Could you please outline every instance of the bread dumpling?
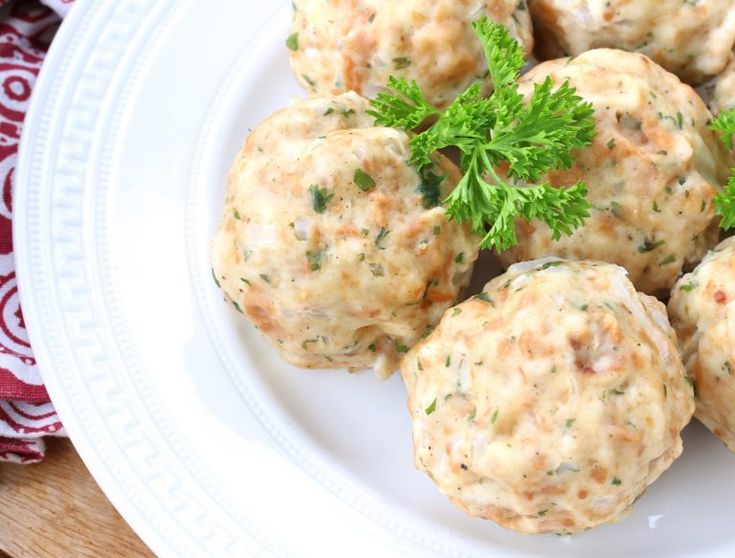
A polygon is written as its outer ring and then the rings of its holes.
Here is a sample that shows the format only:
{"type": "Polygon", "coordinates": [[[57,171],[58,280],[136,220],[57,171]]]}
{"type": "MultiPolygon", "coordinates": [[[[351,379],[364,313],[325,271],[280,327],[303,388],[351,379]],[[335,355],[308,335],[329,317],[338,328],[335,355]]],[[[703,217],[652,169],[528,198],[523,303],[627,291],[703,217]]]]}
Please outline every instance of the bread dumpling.
{"type": "Polygon", "coordinates": [[[389,76],[401,76],[410,81],[416,80],[430,102],[439,107],[445,107],[475,80],[482,80],[488,93],[491,85],[481,44],[470,23],[486,16],[491,20],[505,25],[530,55],[533,42],[530,18],[524,0],[368,0],[294,0],[293,5],[293,21],[288,42],[291,66],[296,77],[306,90],[312,93],[340,93],[352,90],[370,97],[387,85],[389,76]]]}
{"type": "Polygon", "coordinates": [[[459,171],[449,160],[437,154],[432,167],[419,174],[409,162],[409,135],[396,129],[374,127],[373,119],[367,115],[368,101],[355,94],[313,96],[276,113],[251,131],[229,174],[223,217],[212,243],[213,276],[235,309],[245,314],[289,363],[302,367],[363,369],[373,367],[382,377],[397,369],[398,358],[436,323],[445,309],[453,304],[461,287],[468,282],[478,251],[478,239],[466,228],[449,220],[440,202],[457,185],[459,171]]]}
{"type": "Polygon", "coordinates": [[[448,310],[432,334],[409,351],[401,365],[412,420],[415,464],[463,511],[524,533],[572,533],[624,518],[633,504],[682,452],[680,433],[694,412],[694,393],[686,377],[663,303],[635,290],[622,267],[600,262],[547,259],[518,264],[487,284],[482,293],[448,310]]]}
{"type": "Polygon", "coordinates": [[[672,324],[678,335],[686,369],[695,386],[697,395],[695,416],[717,436],[731,451],[735,451],[735,328],[735,238],[731,237],[721,243],[709,253],[695,270],[680,279],[673,290],[668,307],[672,324]]]}
{"type": "Polygon", "coordinates": [[[596,137],[591,145],[576,152],[574,164],[569,170],[551,173],[545,177],[555,187],[567,187],[582,179],[586,184],[591,205],[590,216],[573,234],[554,241],[548,227],[542,222],[517,221],[518,246],[500,255],[506,265],[551,255],[565,258],[603,260],[623,266],[638,290],[653,294],[670,289],[683,270],[694,266],[717,241],[720,228],[712,200],[728,180],[731,158],[715,133],[707,127],[712,115],[692,88],[642,54],[599,48],[574,57],[544,62],[522,76],[520,90],[529,98],[534,86],[549,77],[560,84],[568,80],[582,98],[592,104],[595,110],[596,137]]]}
{"type": "Polygon", "coordinates": [[[540,43],[538,51],[543,59],[580,54],[596,48],[612,48],[643,53],[688,83],[698,84],[722,71],[728,62],[735,40],[735,3],[730,0],[530,0],[529,4],[540,43]]]}

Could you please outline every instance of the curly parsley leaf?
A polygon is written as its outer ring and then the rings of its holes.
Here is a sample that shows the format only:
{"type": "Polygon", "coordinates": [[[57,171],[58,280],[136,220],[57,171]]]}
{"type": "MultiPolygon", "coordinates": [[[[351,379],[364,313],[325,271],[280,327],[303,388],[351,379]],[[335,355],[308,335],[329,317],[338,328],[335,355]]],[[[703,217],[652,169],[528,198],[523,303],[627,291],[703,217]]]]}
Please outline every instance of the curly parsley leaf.
{"type": "Polygon", "coordinates": [[[714,200],[715,208],[715,213],[721,217],[720,225],[723,229],[728,230],[735,227],[735,168],[727,184],[716,196],[714,200]]]}
{"type": "Polygon", "coordinates": [[[433,115],[439,114],[438,110],[429,103],[415,80],[409,83],[403,78],[398,78],[391,76],[388,83],[388,88],[396,93],[381,92],[371,102],[373,109],[366,112],[374,117],[377,125],[411,130],[417,127],[428,118],[433,115]]]}
{"type": "Polygon", "coordinates": [[[504,26],[490,21],[486,16],[473,23],[473,27],[481,42],[484,50],[490,73],[495,89],[502,91],[504,87],[515,83],[525,62],[524,50],[517,41],[512,38],[504,26]]]}
{"type": "Polygon", "coordinates": [[[586,198],[587,191],[584,183],[580,182],[569,188],[563,189],[553,188],[547,183],[523,187],[510,186],[490,167],[488,174],[494,178],[490,182],[484,178],[480,165],[472,163],[470,167],[448,199],[447,215],[461,222],[469,221],[476,232],[484,235],[480,244],[484,247],[493,247],[499,251],[504,251],[517,244],[515,229],[515,221],[519,216],[529,221],[540,220],[546,223],[552,231],[552,238],[557,241],[562,234],[569,235],[576,228],[582,225],[589,214],[589,204],[586,198]],[[492,225],[488,219],[488,215],[492,215],[492,225]]]}
{"type": "Polygon", "coordinates": [[[709,128],[720,133],[721,140],[729,150],[733,150],[733,135],[735,135],[735,108],[721,113],[709,124],[709,128]]]}
{"type": "Polygon", "coordinates": [[[420,171],[431,165],[434,152],[450,146],[460,150],[460,167],[464,175],[455,189],[445,201],[449,217],[462,222],[469,221],[475,231],[483,236],[481,246],[502,251],[516,245],[515,220],[540,220],[548,225],[554,239],[571,234],[590,215],[584,182],[580,182],[566,189],[557,189],[547,183],[533,184],[549,171],[569,168],[573,162],[572,152],[591,143],[595,135],[593,106],[581,99],[567,81],[556,88],[550,77],[535,86],[530,100],[525,104],[517,82],[524,60],[524,50],[503,25],[481,18],[473,26],[483,46],[494,87],[493,96],[484,97],[479,83],[472,84],[445,111],[439,111],[429,104],[417,84],[391,78],[389,86],[394,92],[384,92],[371,102],[376,123],[413,131],[432,116],[438,116],[436,122],[410,139],[411,161],[420,171]]]}
{"type": "Polygon", "coordinates": [[[486,149],[510,164],[508,174],[521,180],[536,181],[545,173],[553,169],[568,169],[573,163],[572,150],[583,147],[591,143],[594,137],[593,108],[576,95],[574,89],[566,81],[554,91],[554,81],[547,77],[543,83],[534,85],[534,93],[529,103],[521,108],[514,116],[514,120],[510,123],[502,122],[496,127],[494,137],[488,143],[486,149]]]}
{"type": "MultiPolygon", "coordinates": [[[[721,228],[727,230],[735,227],[735,168],[733,168],[728,183],[716,196],[714,200],[715,210],[715,214],[721,217],[720,224],[721,228]]],[[[729,151],[733,149],[733,137],[735,134],[735,108],[721,113],[714,121],[709,124],[710,128],[720,133],[720,138],[729,151]]]]}

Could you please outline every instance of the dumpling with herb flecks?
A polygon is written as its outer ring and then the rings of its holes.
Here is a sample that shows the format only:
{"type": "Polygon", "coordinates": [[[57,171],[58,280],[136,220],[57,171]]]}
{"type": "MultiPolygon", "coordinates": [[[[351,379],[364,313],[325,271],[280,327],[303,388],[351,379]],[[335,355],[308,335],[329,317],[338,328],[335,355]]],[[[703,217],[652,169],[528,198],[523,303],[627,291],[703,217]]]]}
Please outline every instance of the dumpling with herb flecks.
{"type": "Polygon", "coordinates": [[[412,420],[415,463],[452,502],[471,515],[494,520],[501,525],[525,533],[576,532],[624,517],[638,497],[662,474],[683,451],[680,433],[694,412],[694,393],[687,380],[664,305],[654,298],[637,292],[621,267],[601,262],[546,259],[513,265],[507,273],[491,280],[480,294],[448,310],[435,330],[406,355],[401,365],[412,420]]]}
{"type": "Polygon", "coordinates": [[[735,237],[729,237],[709,253],[694,271],[682,277],[673,289],[668,308],[673,326],[679,338],[684,362],[697,394],[695,416],[721,440],[731,451],[735,450],[735,237]]]}
{"type": "Polygon", "coordinates": [[[596,135],[592,145],[576,151],[574,163],[569,170],[549,173],[545,178],[555,187],[564,187],[581,180],[586,183],[591,216],[573,234],[554,241],[548,227],[543,223],[518,220],[516,226],[518,245],[500,256],[506,264],[552,255],[566,258],[602,260],[624,266],[638,289],[650,294],[670,289],[683,270],[696,264],[717,241],[720,228],[713,202],[718,191],[727,183],[732,158],[713,131],[708,128],[712,115],[692,88],[642,54],[599,48],[577,56],[545,62],[535,67],[521,78],[520,91],[527,96],[548,77],[558,84],[568,80],[578,95],[594,106],[596,135]]]}
{"type": "Polygon", "coordinates": [[[478,240],[468,229],[449,220],[440,202],[457,184],[460,172],[448,159],[436,154],[433,166],[419,174],[409,162],[409,135],[395,129],[375,127],[367,113],[368,101],[356,94],[312,96],[272,115],[252,131],[235,161],[229,176],[223,217],[212,243],[212,265],[215,279],[235,309],[245,314],[289,363],[306,368],[374,368],[381,377],[394,371],[400,356],[436,323],[445,309],[454,303],[460,288],[468,282],[478,251],[478,240]]]}
{"type": "Polygon", "coordinates": [[[416,80],[430,103],[443,108],[475,81],[480,80],[488,93],[491,88],[482,46],[470,24],[484,16],[506,26],[530,54],[533,42],[530,17],[524,0],[334,0],[294,0],[293,5],[293,22],[287,43],[293,72],[304,88],[313,93],[339,93],[352,90],[370,97],[386,86],[390,76],[416,80]]]}
{"type": "Polygon", "coordinates": [[[595,48],[612,48],[640,52],[689,83],[699,84],[708,77],[720,73],[727,63],[735,40],[735,1],[726,0],[530,0],[529,5],[537,31],[540,55],[545,59],[561,56],[576,55],[595,48]]]}

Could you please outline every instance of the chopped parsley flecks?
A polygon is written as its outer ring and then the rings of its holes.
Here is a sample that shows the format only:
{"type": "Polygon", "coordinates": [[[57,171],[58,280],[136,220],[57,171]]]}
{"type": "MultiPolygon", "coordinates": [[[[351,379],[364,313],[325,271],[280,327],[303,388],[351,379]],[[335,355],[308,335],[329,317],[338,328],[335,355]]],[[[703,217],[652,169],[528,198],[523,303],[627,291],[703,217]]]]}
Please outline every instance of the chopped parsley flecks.
{"type": "Polygon", "coordinates": [[[407,353],[409,349],[407,346],[402,344],[398,341],[394,341],[394,347],[396,352],[399,353],[407,353]]]}
{"type": "Polygon", "coordinates": [[[605,402],[613,395],[624,395],[624,391],[618,388],[616,388],[612,389],[604,390],[602,394],[599,398],[601,401],[605,402]]]}
{"type": "Polygon", "coordinates": [[[446,359],[445,366],[446,367],[450,367],[451,365],[451,355],[448,355],[446,359]]]}
{"type": "Polygon", "coordinates": [[[550,268],[559,266],[563,264],[563,263],[564,262],[556,260],[558,261],[553,261],[547,262],[541,266],[540,270],[545,270],[550,268]]]}
{"type": "Polygon", "coordinates": [[[612,485],[617,486],[621,485],[622,483],[621,479],[617,478],[619,477],[614,477],[611,482],[612,485]]]}
{"type": "Polygon", "coordinates": [[[498,418],[499,414],[499,409],[496,409],[491,418],[491,424],[495,424],[498,418]]]}
{"type": "Polygon", "coordinates": [[[375,344],[372,344],[368,345],[368,350],[371,352],[376,352],[377,350],[376,346],[375,344]]]}
{"type": "Polygon", "coordinates": [[[241,282],[248,286],[251,286],[251,282],[248,279],[244,278],[240,278],[241,282]]]}
{"type": "Polygon", "coordinates": [[[328,116],[335,112],[333,107],[329,107],[324,113],[323,116],[328,116]]]}
{"type": "Polygon", "coordinates": [[[396,57],[391,61],[393,61],[394,69],[399,70],[404,69],[410,66],[412,62],[409,57],[396,57]]]}
{"type": "Polygon", "coordinates": [[[495,303],[488,293],[484,291],[472,297],[474,299],[480,300],[489,304],[494,307],[495,307],[495,303]]]}
{"type": "Polygon", "coordinates": [[[233,211],[233,215],[234,219],[239,220],[241,220],[241,215],[238,210],[238,209],[235,208],[233,211]]]}
{"type": "Polygon", "coordinates": [[[367,192],[375,188],[376,184],[373,178],[367,173],[362,169],[359,168],[355,170],[353,177],[353,181],[358,187],[362,192],[367,192]]]}
{"type": "Polygon", "coordinates": [[[657,249],[665,244],[666,240],[652,241],[648,239],[645,239],[643,244],[638,247],[638,253],[647,253],[657,249]]]}
{"type": "Polygon", "coordinates": [[[425,411],[426,415],[431,415],[436,409],[437,399],[435,398],[431,404],[425,408],[425,411]]]}
{"type": "Polygon", "coordinates": [[[621,205],[617,202],[615,201],[611,201],[610,204],[610,211],[614,216],[618,218],[622,218],[622,209],[621,205]]]}
{"type": "Polygon", "coordinates": [[[462,252],[457,255],[454,260],[456,264],[463,264],[464,262],[464,253],[462,252]]]}
{"type": "Polygon", "coordinates": [[[308,264],[311,271],[317,271],[321,269],[323,261],[324,250],[317,250],[315,251],[307,251],[306,254],[308,264]]]}
{"type": "Polygon", "coordinates": [[[430,170],[424,169],[421,173],[421,180],[419,184],[418,191],[422,197],[422,206],[426,209],[431,209],[440,205],[441,201],[441,191],[440,187],[445,177],[441,175],[436,174],[430,170]]]}
{"type": "Polygon", "coordinates": [[[212,272],[212,276],[217,287],[220,288],[221,288],[220,282],[216,276],[214,269],[212,269],[211,272],[212,272]]]}
{"type": "Polygon", "coordinates": [[[610,138],[607,143],[606,146],[607,144],[608,149],[613,150],[616,146],[616,142],[615,138],[610,138]]]}
{"type": "Polygon", "coordinates": [[[433,230],[433,234],[434,236],[438,236],[441,232],[441,227],[437,225],[438,226],[434,226],[433,230]]]}
{"type": "Polygon", "coordinates": [[[375,240],[375,246],[380,250],[384,250],[385,248],[384,242],[390,233],[390,230],[382,226],[375,240]]]}
{"type": "Polygon", "coordinates": [[[571,428],[575,422],[576,420],[575,418],[571,418],[566,420],[566,428],[571,428]]]}
{"type": "Polygon", "coordinates": [[[694,290],[697,286],[690,281],[680,286],[679,289],[686,292],[690,292],[694,290]]]}
{"type": "Polygon", "coordinates": [[[672,254],[663,259],[663,260],[657,265],[662,266],[668,265],[675,262],[676,261],[676,257],[672,254]]]}
{"type": "Polygon", "coordinates": [[[452,315],[452,317],[455,317],[461,314],[462,313],[462,309],[460,308],[454,308],[452,315]]]}
{"type": "Polygon", "coordinates": [[[654,200],[652,205],[653,209],[654,212],[661,213],[661,211],[656,201],[654,200]]]}
{"type": "Polygon", "coordinates": [[[311,195],[312,206],[315,212],[321,214],[325,212],[328,204],[334,196],[334,193],[329,192],[326,188],[321,187],[315,183],[309,186],[309,191],[311,195]]]}
{"type": "Polygon", "coordinates": [[[271,283],[269,282],[271,281],[269,276],[265,274],[259,274],[259,277],[264,281],[267,283],[271,283]]]}
{"type": "Polygon", "coordinates": [[[293,32],[286,40],[286,45],[289,50],[294,51],[298,51],[299,47],[299,36],[297,32],[293,32]]]}

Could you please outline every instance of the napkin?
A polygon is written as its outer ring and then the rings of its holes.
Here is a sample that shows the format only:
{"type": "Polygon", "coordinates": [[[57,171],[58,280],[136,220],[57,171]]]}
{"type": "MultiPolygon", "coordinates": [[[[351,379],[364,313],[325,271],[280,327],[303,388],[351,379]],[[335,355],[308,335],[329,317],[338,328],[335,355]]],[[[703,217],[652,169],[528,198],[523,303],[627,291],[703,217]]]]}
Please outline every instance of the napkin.
{"type": "Polygon", "coordinates": [[[2,196],[0,200],[0,461],[12,461],[22,463],[34,463],[43,459],[45,448],[42,436],[63,434],[62,425],[52,405],[39,373],[28,338],[19,301],[15,270],[12,237],[12,204],[13,188],[24,186],[14,184],[14,174],[21,131],[31,92],[49,46],[61,20],[72,6],[74,0],[0,0],[0,180],[2,196]]]}

